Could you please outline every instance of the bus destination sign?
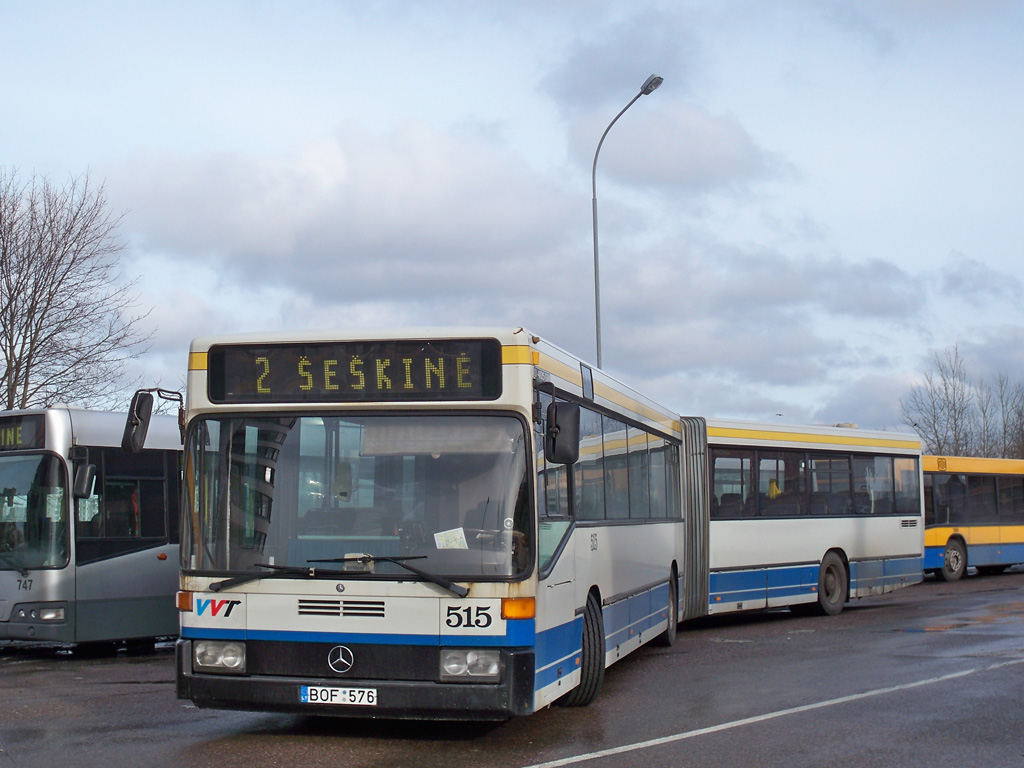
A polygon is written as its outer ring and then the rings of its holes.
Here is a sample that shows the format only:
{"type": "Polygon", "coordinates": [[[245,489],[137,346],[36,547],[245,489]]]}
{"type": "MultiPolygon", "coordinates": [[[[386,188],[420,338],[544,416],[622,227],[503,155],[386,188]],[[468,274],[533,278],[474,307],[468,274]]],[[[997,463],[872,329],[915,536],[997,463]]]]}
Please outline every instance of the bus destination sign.
{"type": "Polygon", "coordinates": [[[499,398],[502,388],[501,346],[493,339],[468,340],[322,342],[215,345],[210,348],[207,361],[209,399],[217,403],[273,403],[335,402],[492,400],[499,398]]]}
{"type": "Polygon", "coordinates": [[[40,414],[0,417],[0,451],[8,451],[43,448],[45,444],[44,416],[40,414]]]}

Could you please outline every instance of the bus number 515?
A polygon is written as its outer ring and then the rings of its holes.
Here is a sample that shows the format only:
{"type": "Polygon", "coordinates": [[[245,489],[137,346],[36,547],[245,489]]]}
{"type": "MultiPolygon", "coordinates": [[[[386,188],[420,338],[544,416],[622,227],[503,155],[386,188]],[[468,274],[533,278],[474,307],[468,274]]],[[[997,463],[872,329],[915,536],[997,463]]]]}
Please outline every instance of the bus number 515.
{"type": "Polygon", "coordinates": [[[469,606],[465,607],[449,606],[447,610],[447,615],[445,621],[446,625],[451,628],[485,628],[491,626],[492,620],[489,606],[469,606]]]}

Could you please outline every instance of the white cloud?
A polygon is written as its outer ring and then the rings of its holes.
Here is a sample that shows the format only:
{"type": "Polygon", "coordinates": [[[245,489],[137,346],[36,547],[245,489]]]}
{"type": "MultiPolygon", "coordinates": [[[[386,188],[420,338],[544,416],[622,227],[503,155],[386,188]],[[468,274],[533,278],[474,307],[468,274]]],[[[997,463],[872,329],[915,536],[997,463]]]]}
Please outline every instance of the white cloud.
{"type": "MultiPolygon", "coordinates": [[[[130,224],[139,247],[202,261],[215,259],[226,272],[258,280],[269,280],[336,300],[401,295],[425,290],[459,294],[471,283],[479,290],[494,290],[515,282],[525,291],[523,274],[544,265],[543,257],[562,247],[571,236],[572,213],[569,199],[556,183],[533,174],[520,159],[472,134],[447,135],[411,122],[386,135],[371,135],[350,126],[286,156],[256,157],[223,154],[188,157],[138,157],[115,173],[120,197],[131,204],[130,224]]],[[[580,233],[588,232],[581,205],[573,227],[580,233]]]]}
{"type": "MultiPolygon", "coordinates": [[[[598,158],[599,175],[640,187],[650,185],[666,188],[666,192],[677,194],[683,191],[702,192],[713,191],[721,187],[746,184],[772,175],[776,161],[758,147],[734,117],[713,115],[698,107],[687,106],[676,100],[656,105],[660,93],[656,92],[635,104],[609,132],[598,158]]],[[[613,115],[592,111],[576,117],[570,125],[571,145],[577,149],[577,162],[591,170],[598,141],[613,115]]]]}
{"type": "Polygon", "coordinates": [[[672,2],[470,5],[433,1],[413,8],[387,3],[367,7],[314,0],[297,10],[230,0],[214,7],[188,1],[169,11],[99,1],[57,15],[27,3],[10,9],[0,30],[0,55],[7,61],[36,61],[10,83],[0,134],[5,163],[62,177],[91,167],[125,217],[126,274],[137,274],[157,332],[143,374],[177,382],[191,336],[222,331],[367,325],[522,324],[589,360],[594,356],[590,170],[603,129],[652,72],[666,78],[660,90],[636,102],[609,134],[598,165],[604,359],[627,382],[692,414],[889,424],[897,391],[927,365],[929,351],[958,343],[978,371],[1020,370],[1022,266],[1016,192],[1024,167],[1017,136],[1024,108],[1018,97],[1024,15],[1016,3],[791,1],[769,4],[672,2]]]}

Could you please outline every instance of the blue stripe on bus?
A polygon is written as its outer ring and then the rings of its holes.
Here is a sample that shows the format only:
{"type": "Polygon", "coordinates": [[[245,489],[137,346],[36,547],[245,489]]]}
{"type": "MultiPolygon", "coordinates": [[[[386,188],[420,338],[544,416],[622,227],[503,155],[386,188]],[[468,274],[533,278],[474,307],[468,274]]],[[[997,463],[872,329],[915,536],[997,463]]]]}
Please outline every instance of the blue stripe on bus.
{"type": "Polygon", "coordinates": [[[180,636],[184,638],[197,639],[230,640],[246,640],[246,630],[238,630],[203,628],[181,627],[180,636]]]}
{"type": "Polygon", "coordinates": [[[196,639],[252,640],[317,643],[337,643],[428,646],[520,647],[533,645],[535,634],[535,621],[531,619],[506,620],[506,631],[504,635],[456,635],[452,634],[436,635],[319,632],[278,630],[244,630],[186,627],[181,630],[181,637],[196,639]]]}
{"type": "Polygon", "coordinates": [[[924,570],[934,570],[941,569],[944,564],[944,547],[925,547],[923,566],[924,570]]]}
{"type": "Polygon", "coordinates": [[[770,598],[781,598],[811,594],[815,592],[818,580],[818,564],[809,564],[779,568],[759,568],[741,571],[711,572],[710,577],[709,594],[710,604],[754,601],[762,602],[770,598]]]}
{"type": "Polygon", "coordinates": [[[851,591],[881,588],[892,588],[910,583],[916,583],[922,580],[923,559],[917,557],[866,561],[855,561],[850,563],[850,583],[851,591]]]}
{"type": "Polygon", "coordinates": [[[665,618],[662,614],[667,606],[669,591],[666,583],[605,607],[603,612],[605,628],[605,650],[610,651],[641,633],[649,630],[665,618]]]}
{"type": "MultiPolygon", "coordinates": [[[[768,601],[815,594],[820,571],[818,563],[794,566],[778,567],[765,567],[739,571],[719,571],[710,573],[709,596],[710,606],[740,602],[764,603],[768,601]]],[[[850,564],[851,591],[890,587],[921,581],[922,558],[898,558],[889,560],[855,561],[850,564]]]]}
{"type": "Polygon", "coordinates": [[[566,676],[576,668],[576,660],[581,652],[583,617],[578,615],[573,621],[537,633],[535,652],[535,690],[538,690],[562,677],[566,676]]]}
{"type": "MultiPolygon", "coordinates": [[[[1001,544],[970,545],[967,548],[967,562],[969,566],[1002,565],[1010,565],[1024,562],[1024,544],[1018,543],[1005,543],[1001,544]]],[[[924,563],[922,567],[926,570],[937,570],[942,568],[944,564],[944,546],[925,547],[924,563]]]]}
{"type": "MultiPolygon", "coordinates": [[[[1024,543],[1003,543],[999,545],[994,558],[989,562],[993,564],[1012,564],[1024,562],[1024,543]]],[[[971,562],[969,552],[968,559],[968,564],[971,562]]]]}
{"type": "MultiPolygon", "coordinates": [[[[665,619],[663,613],[667,606],[669,593],[667,582],[604,607],[602,612],[605,632],[605,652],[612,651],[619,645],[642,633],[650,630],[665,619]]],[[[582,644],[583,616],[577,616],[574,620],[537,633],[535,651],[535,690],[539,690],[576,670],[582,644]]]]}

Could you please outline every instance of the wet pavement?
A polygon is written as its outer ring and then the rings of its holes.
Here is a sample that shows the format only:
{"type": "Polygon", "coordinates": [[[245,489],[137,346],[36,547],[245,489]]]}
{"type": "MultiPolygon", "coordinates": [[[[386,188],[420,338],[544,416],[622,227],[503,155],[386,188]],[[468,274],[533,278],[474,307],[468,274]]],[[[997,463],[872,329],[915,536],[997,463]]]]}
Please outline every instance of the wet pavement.
{"type": "Polygon", "coordinates": [[[701,620],[687,625],[673,649],[645,648],[610,668],[595,703],[582,709],[556,707],[500,725],[358,721],[197,709],[175,698],[173,650],[166,642],[148,654],[88,655],[62,649],[17,650],[0,646],[0,767],[145,765],[154,768],[306,766],[528,766],[583,765],[588,767],[671,766],[728,768],[758,766],[884,766],[979,765],[1021,768],[1024,758],[1024,573],[1011,573],[948,584],[931,580],[891,595],[855,601],[836,617],[797,617],[784,610],[701,620]]]}

